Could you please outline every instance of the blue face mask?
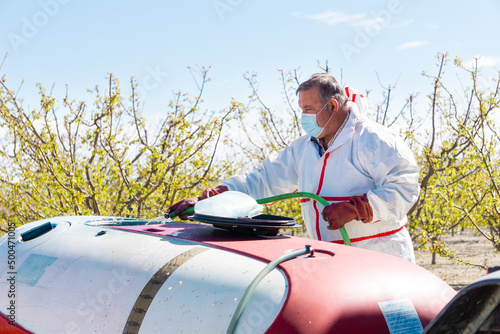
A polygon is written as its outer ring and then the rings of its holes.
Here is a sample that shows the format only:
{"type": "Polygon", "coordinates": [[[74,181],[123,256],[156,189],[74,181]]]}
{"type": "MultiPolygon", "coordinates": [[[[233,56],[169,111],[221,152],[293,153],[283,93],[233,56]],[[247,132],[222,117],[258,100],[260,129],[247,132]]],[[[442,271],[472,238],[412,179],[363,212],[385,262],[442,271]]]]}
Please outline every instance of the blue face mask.
{"type": "MultiPolygon", "coordinates": [[[[303,112],[301,118],[301,124],[304,131],[311,136],[316,138],[320,136],[324,129],[324,127],[320,127],[317,123],[317,117],[325,108],[328,104],[328,101],[317,114],[308,114],[303,112]]],[[[329,119],[325,125],[326,126],[332,118],[333,114],[331,115],[329,119]]]]}

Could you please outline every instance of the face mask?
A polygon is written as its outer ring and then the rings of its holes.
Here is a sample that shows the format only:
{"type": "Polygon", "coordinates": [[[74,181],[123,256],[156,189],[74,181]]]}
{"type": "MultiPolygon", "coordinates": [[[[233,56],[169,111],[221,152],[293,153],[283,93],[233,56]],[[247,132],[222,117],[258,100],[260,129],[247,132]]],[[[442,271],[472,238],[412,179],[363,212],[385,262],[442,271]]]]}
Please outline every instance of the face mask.
{"type": "MultiPolygon", "coordinates": [[[[301,120],[301,124],[304,131],[311,136],[317,138],[323,132],[324,128],[324,127],[320,127],[317,123],[317,117],[325,108],[328,104],[327,102],[324,107],[316,114],[310,114],[302,113],[301,120]]],[[[325,125],[326,126],[329,122],[330,121],[333,114],[331,115],[329,119],[325,125]]]]}

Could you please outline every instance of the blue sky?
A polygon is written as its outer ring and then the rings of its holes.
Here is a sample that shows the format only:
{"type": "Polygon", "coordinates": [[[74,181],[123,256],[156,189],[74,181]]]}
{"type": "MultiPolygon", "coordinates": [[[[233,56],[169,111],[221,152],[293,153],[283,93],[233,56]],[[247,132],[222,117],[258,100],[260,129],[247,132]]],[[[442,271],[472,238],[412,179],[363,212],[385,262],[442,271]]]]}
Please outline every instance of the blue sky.
{"type": "Polygon", "coordinates": [[[89,95],[86,90],[96,85],[105,86],[107,73],[113,73],[125,86],[132,75],[147,89],[144,95],[146,115],[164,112],[173,91],[179,90],[194,93],[196,88],[188,67],[209,66],[212,81],[206,89],[205,104],[206,109],[217,109],[227,106],[232,97],[243,101],[251,92],[242,75],[248,71],[258,73],[260,92],[271,107],[276,106],[282,101],[278,69],[291,70],[300,67],[303,81],[318,70],[318,60],[323,66],[327,60],[335,76],[342,74],[343,83],[362,90],[380,91],[379,79],[385,85],[398,83],[395,104],[411,93],[429,94],[431,83],[421,75],[422,71],[436,73],[436,53],[447,52],[468,62],[479,55],[486,71],[500,68],[500,48],[497,38],[500,28],[500,2],[492,0],[471,2],[467,1],[392,0],[388,1],[272,1],[252,0],[148,1],[99,1],[51,0],[29,1],[0,0],[0,54],[9,54],[0,73],[7,76],[11,88],[16,90],[24,79],[20,94],[30,107],[35,107],[38,99],[36,82],[50,88],[53,84],[55,96],[63,96],[68,85],[70,98],[84,101],[89,95]]]}

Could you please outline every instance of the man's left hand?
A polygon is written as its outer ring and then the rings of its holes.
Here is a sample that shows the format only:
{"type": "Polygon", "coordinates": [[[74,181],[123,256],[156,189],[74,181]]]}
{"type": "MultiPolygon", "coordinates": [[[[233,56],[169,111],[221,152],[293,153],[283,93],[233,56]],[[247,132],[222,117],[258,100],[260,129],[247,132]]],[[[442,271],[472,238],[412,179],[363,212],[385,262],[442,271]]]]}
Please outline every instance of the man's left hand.
{"type": "Polygon", "coordinates": [[[330,204],[323,209],[322,214],[323,219],[329,224],[328,229],[333,230],[339,229],[352,220],[359,220],[365,223],[370,223],[373,219],[373,211],[368,201],[366,194],[359,196],[352,196],[348,202],[339,202],[330,204]]]}

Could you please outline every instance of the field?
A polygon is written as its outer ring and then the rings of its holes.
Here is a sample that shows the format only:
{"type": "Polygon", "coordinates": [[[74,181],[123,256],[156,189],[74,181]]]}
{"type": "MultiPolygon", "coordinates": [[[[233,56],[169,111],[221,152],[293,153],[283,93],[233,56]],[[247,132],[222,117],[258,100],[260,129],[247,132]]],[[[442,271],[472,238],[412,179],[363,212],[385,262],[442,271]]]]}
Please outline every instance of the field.
{"type": "MultiPolygon", "coordinates": [[[[495,253],[493,247],[490,242],[481,235],[470,231],[463,231],[465,232],[456,233],[453,237],[449,235],[443,238],[449,249],[465,260],[475,264],[482,265],[488,267],[500,265],[500,254],[495,253]]],[[[448,259],[437,256],[435,265],[431,265],[432,254],[427,251],[416,251],[416,263],[430,271],[445,281],[457,291],[486,274],[485,270],[477,267],[454,263],[448,259]]]]}

